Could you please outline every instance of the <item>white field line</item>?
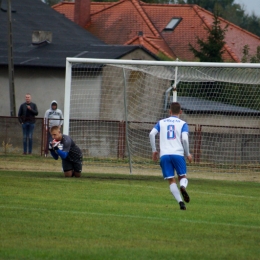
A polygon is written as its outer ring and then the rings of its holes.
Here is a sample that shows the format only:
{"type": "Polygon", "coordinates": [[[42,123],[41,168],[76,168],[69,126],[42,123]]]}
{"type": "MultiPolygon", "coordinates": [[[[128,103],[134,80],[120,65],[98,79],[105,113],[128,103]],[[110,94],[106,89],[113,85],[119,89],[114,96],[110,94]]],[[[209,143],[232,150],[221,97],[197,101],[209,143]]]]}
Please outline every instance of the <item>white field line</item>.
{"type": "MultiPolygon", "coordinates": [[[[189,191],[190,194],[203,194],[217,196],[233,197],[238,198],[252,199],[256,200],[260,200],[260,197],[254,196],[249,196],[232,194],[218,193],[198,191],[189,191]]],[[[165,188],[158,187],[152,186],[135,185],[127,184],[114,183],[112,179],[111,182],[108,182],[107,181],[106,185],[118,185],[126,187],[139,188],[148,188],[162,190],[168,189],[167,183],[165,187],[165,188]]],[[[70,179],[62,178],[41,178],[37,180],[50,181],[62,181],[66,182],[70,179]]],[[[32,177],[22,176],[17,177],[17,176],[14,178],[26,178],[30,179],[32,177]]],[[[94,180],[96,181],[92,181],[92,183],[98,183],[98,180],[94,180]]],[[[79,179],[77,180],[82,182],[85,178],[83,179],[79,179]]],[[[164,181],[163,178],[162,181],[164,181]]]]}
{"type": "MultiPolygon", "coordinates": [[[[78,214],[87,215],[93,215],[106,217],[106,216],[123,218],[144,219],[144,220],[165,221],[169,222],[173,220],[172,218],[150,217],[146,216],[130,215],[124,214],[126,215],[120,214],[109,214],[94,212],[71,211],[63,210],[50,210],[39,208],[34,208],[16,207],[1,205],[0,204],[0,208],[5,209],[16,210],[20,210],[44,212],[51,212],[60,213],[73,214],[80,215],[78,214]]],[[[184,219],[182,218],[183,219],[174,220],[177,221],[184,222],[188,223],[197,224],[216,225],[233,227],[246,228],[260,229],[260,226],[243,225],[239,224],[228,223],[218,222],[201,221],[184,219]]]]}
{"type": "MultiPolygon", "coordinates": [[[[233,194],[218,193],[198,191],[189,191],[189,193],[194,194],[202,194],[218,196],[233,197],[240,198],[251,199],[260,200],[260,197],[252,196],[239,195],[233,194]]],[[[109,182],[108,181],[105,185],[117,185],[125,187],[138,188],[145,188],[161,190],[169,190],[167,184],[166,184],[165,188],[158,187],[152,186],[146,185],[148,186],[138,185],[124,184],[109,182]]],[[[98,183],[98,181],[95,181],[91,183],[98,183]]],[[[162,181],[164,181],[163,179],[162,181]]],[[[188,189],[187,190],[188,192],[188,189]]]]}

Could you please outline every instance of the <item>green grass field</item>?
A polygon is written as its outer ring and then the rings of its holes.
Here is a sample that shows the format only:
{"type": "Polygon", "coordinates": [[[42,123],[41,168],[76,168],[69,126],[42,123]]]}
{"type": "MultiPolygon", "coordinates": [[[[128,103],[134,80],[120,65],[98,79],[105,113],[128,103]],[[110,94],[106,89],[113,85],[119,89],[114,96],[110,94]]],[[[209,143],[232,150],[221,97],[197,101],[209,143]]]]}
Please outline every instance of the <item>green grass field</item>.
{"type": "Polygon", "coordinates": [[[0,174],[0,259],[132,259],[260,259],[260,184],[252,182],[190,179],[188,189],[191,199],[186,211],[180,211],[179,206],[170,193],[167,182],[160,177],[152,176],[138,176],[114,174],[101,174],[87,173],[81,179],[71,178],[64,178],[61,173],[47,172],[6,171],[1,169],[0,174]]]}

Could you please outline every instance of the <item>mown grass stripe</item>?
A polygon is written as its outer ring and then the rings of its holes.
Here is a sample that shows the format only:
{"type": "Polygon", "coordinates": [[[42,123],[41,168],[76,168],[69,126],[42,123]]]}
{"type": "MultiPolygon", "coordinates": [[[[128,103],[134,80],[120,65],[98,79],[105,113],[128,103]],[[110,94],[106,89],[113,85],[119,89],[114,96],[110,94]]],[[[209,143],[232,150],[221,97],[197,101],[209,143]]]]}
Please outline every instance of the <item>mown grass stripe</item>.
{"type": "MultiPolygon", "coordinates": [[[[16,210],[37,211],[51,212],[62,213],[78,214],[91,215],[102,216],[106,217],[107,216],[114,217],[131,218],[135,218],[147,220],[155,220],[165,221],[169,222],[174,220],[171,218],[164,218],[144,216],[132,215],[114,214],[110,214],[94,212],[73,211],[63,210],[57,210],[49,209],[35,208],[15,207],[11,206],[11,207],[3,205],[0,205],[0,208],[5,209],[16,210]]],[[[178,221],[183,222],[195,224],[216,225],[218,225],[232,227],[246,228],[259,229],[260,231],[260,226],[243,225],[239,224],[228,223],[218,222],[201,221],[184,219],[178,219],[178,221]]]]}
{"type": "MultiPolygon", "coordinates": [[[[249,199],[260,200],[260,195],[259,197],[255,196],[248,196],[244,195],[230,194],[215,192],[194,191],[190,191],[189,189],[189,194],[201,194],[219,196],[231,197],[249,199]]],[[[132,186],[129,184],[116,183],[111,180],[111,182],[106,182],[105,186],[106,185],[113,185],[125,187],[140,188],[147,188],[159,190],[164,190],[168,188],[166,183],[166,186],[162,188],[163,187],[158,187],[146,185],[136,185],[132,186]]],[[[69,179],[63,178],[52,178],[54,177],[49,178],[45,177],[47,178],[38,178],[37,181],[58,181],[67,183],[69,179]]],[[[14,176],[17,180],[18,178],[25,179],[30,179],[33,177],[21,176],[14,176]]],[[[79,182],[84,183],[85,178],[83,179],[78,179],[79,182]]],[[[94,182],[98,182],[98,180],[94,180],[94,182]]]]}

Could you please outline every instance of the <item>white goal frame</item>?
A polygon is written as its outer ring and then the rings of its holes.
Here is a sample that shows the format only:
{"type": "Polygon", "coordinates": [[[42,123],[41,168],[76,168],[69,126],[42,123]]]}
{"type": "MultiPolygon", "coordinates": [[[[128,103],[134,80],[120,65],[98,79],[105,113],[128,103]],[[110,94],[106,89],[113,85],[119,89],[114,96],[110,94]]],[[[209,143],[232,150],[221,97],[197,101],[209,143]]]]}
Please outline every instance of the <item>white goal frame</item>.
{"type": "MultiPolygon", "coordinates": [[[[65,87],[64,110],[64,115],[63,134],[70,134],[69,130],[70,120],[70,109],[71,111],[70,102],[72,79],[72,71],[73,65],[78,64],[97,64],[102,65],[129,66],[153,66],[174,68],[175,74],[173,77],[174,79],[174,84],[166,91],[167,96],[172,89],[172,101],[178,101],[177,93],[179,80],[178,75],[178,69],[180,68],[191,67],[199,70],[201,68],[206,68],[235,69],[233,70],[242,69],[259,69],[260,72],[260,64],[248,63],[216,63],[194,62],[168,61],[156,61],[134,60],[126,60],[104,59],[80,58],[72,58],[68,57],[66,60],[66,66],[65,87]]],[[[254,83],[253,81],[246,84],[255,84],[260,85],[260,78],[258,79],[254,79],[254,83]]],[[[131,154],[129,151],[130,172],[132,172],[131,158],[131,154]]],[[[229,83],[228,75],[226,75],[225,82],[229,83]]],[[[127,127],[126,129],[126,134],[127,135],[127,127]]],[[[129,137],[126,136],[126,140],[129,137]]],[[[231,78],[230,82],[232,82],[231,78]]]]}

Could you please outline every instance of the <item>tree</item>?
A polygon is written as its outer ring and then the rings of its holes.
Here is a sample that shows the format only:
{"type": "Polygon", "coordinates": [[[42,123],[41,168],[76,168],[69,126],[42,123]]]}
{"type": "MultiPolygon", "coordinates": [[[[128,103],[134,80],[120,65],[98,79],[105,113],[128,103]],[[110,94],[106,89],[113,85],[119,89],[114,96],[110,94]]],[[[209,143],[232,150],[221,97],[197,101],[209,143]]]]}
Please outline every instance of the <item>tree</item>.
{"type": "Polygon", "coordinates": [[[256,54],[255,55],[251,57],[250,62],[253,63],[260,63],[260,46],[258,46],[256,52],[256,54]]]}
{"type": "Polygon", "coordinates": [[[243,63],[247,63],[249,58],[249,48],[250,50],[249,45],[245,45],[243,48],[242,52],[243,54],[243,56],[241,60],[243,63]]]}
{"type": "Polygon", "coordinates": [[[217,6],[222,6],[222,8],[226,8],[228,6],[232,5],[234,1],[235,0],[186,0],[187,4],[195,4],[201,6],[201,7],[214,13],[217,6]]]}
{"type": "Polygon", "coordinates": [[[188,4],[195,4],[213,13],[219,12],[218,13],[218,15],[223,18],[239,26],[244,29],[249,31],[259,36],[260,36],[260,18],[253,13],[250,15],[248,15],[245,9],[245,7],[239,4],[235,3],[235,0],[186,0],[187,5],[188,4]]]}
{"type": "Polygon", "coordinates": [[[212,28],[209,28],[205,27],[205,30],[209,31],[208,32],[208,36],[207,41],[204,41],[198,37],[197,38],[197,42],[200,47],[200,50],[195,49],[189,42],[189,45],[190,49],[194,54],[197,59],[198,57],[201,62],[223,62],[223,60],[222,56],[224,52],[223,48],[225,44],[224,40],[228,25],[227,24],[223,30],[220,25],[220,21],[217,16],[218,15],[214,14],[214,18],[212,26],[212,28]]]}
{"type": "Polygon", "coordinates": [[[243,22],[243,28],[259,36],[260,36],[260,18],[258,17],[253,13],[251,16],[245,16],[245,18],[243,22]]]}
{"type": "Polygon", "coordinates": [[[242,62],[244,63],[248,62],[253,63],[260,63],[260,45],[257,47],[255,55],[250,55],[249,52],[250,49],[248,45],[246,45],[243,47],[242,54],[243,52],[242,62]]]}

